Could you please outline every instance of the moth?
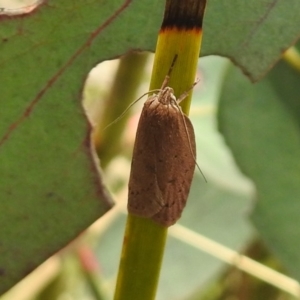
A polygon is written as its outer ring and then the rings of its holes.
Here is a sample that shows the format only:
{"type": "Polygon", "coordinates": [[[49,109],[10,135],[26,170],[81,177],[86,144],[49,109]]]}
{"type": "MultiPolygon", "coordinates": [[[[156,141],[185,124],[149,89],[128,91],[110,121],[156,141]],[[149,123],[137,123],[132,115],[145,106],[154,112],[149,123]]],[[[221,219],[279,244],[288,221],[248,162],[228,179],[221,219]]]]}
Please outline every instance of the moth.
{"type": "Polygon", "coordinates": [[[192,181],[196,163],[196,149],[195,136],[193,126],[190,120],[182,111],[179,104],[188,95],[188,91],[176,99],[173,89],[168,86],[169,75],[165,79],[159,92],[149,97],[144,104],[138,126],[134,148],[129,182],[128,207],[128,212],[138,216],[148,218],[164,226],[171,226],[180,218],[187,201],[192,181]]]}

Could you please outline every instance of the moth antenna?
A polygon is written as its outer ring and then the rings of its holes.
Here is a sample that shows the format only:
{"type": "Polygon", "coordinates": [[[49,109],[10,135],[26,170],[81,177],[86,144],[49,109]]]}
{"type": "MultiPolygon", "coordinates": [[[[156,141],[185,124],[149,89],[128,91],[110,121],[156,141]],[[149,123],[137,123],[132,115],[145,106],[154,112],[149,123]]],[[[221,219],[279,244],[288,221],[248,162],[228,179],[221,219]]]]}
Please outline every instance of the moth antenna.
{"type": "Polygon", "coordinates": [[[192,86],[177,99],[177,101],[174,101],[175,106],[177,107],[179,111],[184,124],[185,131],[188,138],[189,146],[190,150],[194,160],[197,167],[204,179],[207,184],[207,180],[204,174],[201,169],[196,160],[195,154],[193,152],[190,138],[187,127],[186,122],[184,117],[184,113],[183,113],[179,104],[182,100],[186,98],[190,90],[192,90],[195,85],[201,80],[197,79],[192,86]]]}
{"type": "Polygon", "coordinates": [[[173,69],[178,57],[178,54],[175,54],[173,59],[169,70],[167,75],[170,76],[173,70],[173,69]]]}
{"type": "Polygon", "coordinates": [[[171,74],[173,70],[173,69],[178,57],[178,54],[175,54],[170,67],[168,73],[165,78],[162,84],[161,89],[163,90],[166,86],[167,88],[170,78],[171,74]]]}
{"type": "Polygon", "coordinates": [[[122,114],[109,124],[106,126],[105,126],[103,130],[105,130],[109,127],[117,122],[126,114],[129,109],[145,96],[152,93],[156,92],[160,92],[162,90],[160,89],[156,89],[149,91],[145,93],[137,99],[135,100],[131,103],[129,105],[122,113],[122,114]]]}
{"type": "Polygon", "coordinates": [[[194,87],[194,86],[198,84],[200,80],[200,78],[197,78],[196,80],[188,90],[186,90],[182,95],[181,94],[177,100],[177,102],[178,104],[182,102],[189,94],[189,93],[194,87]]]}
{"type": "MultiPolygon", "coordinates": [[[[190,137],[188,132],[187,127],[185,120],[184,115],[181,109],[180,108],[180,112],[184,125],[186,134],[188,138],[189,146],[190,150],[194,160],[197,167],[204,179],[207,184],[207,180],[204,174],[201,169],[196,160],[195,154],[194,154],[192,149],[190,137]]],[[[179,106],[178,103],[177,105],[179,106]]]]}

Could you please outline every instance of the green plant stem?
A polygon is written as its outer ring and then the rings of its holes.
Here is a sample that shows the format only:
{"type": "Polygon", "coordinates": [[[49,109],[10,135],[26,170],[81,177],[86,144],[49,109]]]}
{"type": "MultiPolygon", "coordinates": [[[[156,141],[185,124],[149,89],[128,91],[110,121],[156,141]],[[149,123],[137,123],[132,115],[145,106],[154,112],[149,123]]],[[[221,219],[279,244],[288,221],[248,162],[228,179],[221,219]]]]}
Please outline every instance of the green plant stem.
{"type": "Polygon", "coordinates": [[[163,252],[165,244],[167,232],[167,228],[161,226],[155,223],[151,220],[130,215],[129,214],[127,221],[124,239],[124,246],[121,258],[117,284],[114,300],[129,299],[135,300],[139,299],[143,300],[154,299],[158,282],[157,270],[159,270],[163,256],[163,252]],[[155,235],[155,240],[153,239],[155,235]]]}
{"type": "MultiPolygon", "coordinates": [[[[201,43],[202,32],[201,30],[205,1],[199,0],[187,0],[183,1],[167,0],[164,21],[158,38],[154,63],[150,87],[150,90],[160,88],[165,77],[167,75],[175,55],[178,57],[170,78],[169,84],[174,90],[177,97],[192,86],[194,81],[201,43]]],[[[159,225],[151,220],[134,216],[129,214],[128,216],[115,294],[114,300],[154,300],[156,292],[167,234],[167,228],[159,225]]],[[[191,95],[182,103],[183,111],[188,114],[190,105],[191,95]]],[[[147,198],[145,195],[145,202],[147,198]]]]}

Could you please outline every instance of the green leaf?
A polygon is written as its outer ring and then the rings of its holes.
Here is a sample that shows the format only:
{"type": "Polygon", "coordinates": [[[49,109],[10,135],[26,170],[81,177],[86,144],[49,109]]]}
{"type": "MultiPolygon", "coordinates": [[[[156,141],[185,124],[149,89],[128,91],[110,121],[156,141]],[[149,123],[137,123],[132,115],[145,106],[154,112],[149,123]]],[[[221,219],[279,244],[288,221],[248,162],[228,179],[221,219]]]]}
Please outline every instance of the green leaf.
{"type": "Polygon", "coordinates": [[[300,221],[299,217],[300,205],[299,199],[300,193],[300,143],[299,120],[299,99],[300,89],[299,85],[300,75],[284,63],[279,63],[262,82],[252,85],[238,70],[231,68],[227,75],[221,97],[219,111],[220,128],[233,152],[237,162],[241,168],[255,183],[257,190],[257,201],[252,218],[258,230],[269,246],[278,256],[292,275],[300,280],[300,259],[299,250],[300,221]]]}
{"type": "Polygon", "coordinates": [[[148,36],[141,36],[137,28],[144,28],[152,37],[152,47],[159,24],[159,19],[134,12],[141,11],[153,12],[162,6],[161,1],[136,2],[126,1],[67,1],[48,1],[30,15],[9,17],[1,16],[0,47],[0,96],[0,206],[2,214],[0,218],[1,233],[0,262],[0,294],[27,274],[52,254],[59,250],[97,219],[111,206],[99,178],[90,144],[90,135],[91,127],[82,108],[81,93],[88,71],[100,61],[125,52],[134,47],[149,49],[148,36]]]}
{"type": "Polygon", "coordinates": [[[204,55],[213,54],[229,57],[236,64],[254,81],[259,79],[280,59],[282,52],[291,46],[298,40],[300,33],[300,8],[298,0],[284,1],[255,0],[245,1],[233,0],[229,1],[209,0],[204,23],[204,31],[203,48],[200,52],[204,55]]]}

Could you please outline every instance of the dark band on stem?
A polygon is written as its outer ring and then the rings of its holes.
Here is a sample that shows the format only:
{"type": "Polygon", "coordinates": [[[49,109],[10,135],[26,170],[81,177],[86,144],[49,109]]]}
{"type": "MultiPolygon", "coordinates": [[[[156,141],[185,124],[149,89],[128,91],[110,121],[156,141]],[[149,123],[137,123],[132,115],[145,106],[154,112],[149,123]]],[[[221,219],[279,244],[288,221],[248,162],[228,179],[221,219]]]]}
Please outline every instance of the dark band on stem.
{"type": "Polygon", "coordinates": [[[164,30],[168,28],[187,29],[197,29],[201,30],[206,2],[206,0],[166,0],[166,5],[164,19],[162,25],[161,30],[164,30]]]}

